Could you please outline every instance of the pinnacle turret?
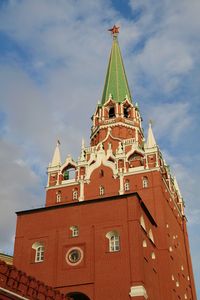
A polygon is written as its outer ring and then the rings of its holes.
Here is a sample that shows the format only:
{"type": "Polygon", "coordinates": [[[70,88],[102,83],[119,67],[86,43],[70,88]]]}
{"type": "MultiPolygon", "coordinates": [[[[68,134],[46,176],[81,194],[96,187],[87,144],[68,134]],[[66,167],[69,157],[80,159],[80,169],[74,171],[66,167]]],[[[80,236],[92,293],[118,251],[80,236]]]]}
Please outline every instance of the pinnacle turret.
{"type": "Polygon", "coordinates": [[[54,153],[51,164],[51,167],[56,167],[60,165],[61,165],[61,161],[60,148],[59,149],[60,145],[60,141],[58,139],[57,143],[54,153]]]}
{"type": "Polygon", "coordinates": [[[149,125],[147,140],[147,144],[146,142],[147,148],[152,148],[156,146],[156,142],[153,132],[152,127],[152,123],[150,120],[149,125]]]}
{"type": "Polygon", "coordinates": [[[109,29],[112,33],[113,38],[113,42],[111,51],[109,61],[106,77],[104,87],[101,104],[103,105],[109,98],[111,98],[115,101],[120,103],[124,101],[127,98],[132,103],[130,90],[129,88],[127,79],[121,53],[118,42],[118,38],[117,37],[119,32],[119,28],[114,25],[112,29],[109,29]]]}

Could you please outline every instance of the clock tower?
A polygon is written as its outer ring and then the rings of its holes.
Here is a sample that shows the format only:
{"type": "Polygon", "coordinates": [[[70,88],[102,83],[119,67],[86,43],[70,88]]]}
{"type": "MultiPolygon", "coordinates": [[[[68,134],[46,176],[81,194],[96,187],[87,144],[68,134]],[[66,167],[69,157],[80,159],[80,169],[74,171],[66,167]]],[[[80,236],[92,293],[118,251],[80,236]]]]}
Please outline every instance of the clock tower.
{"type": "Polygon", "coordinates": [[[46,191],[46,202],[45,207],[26,211],[17,212],[17,224],[14,257],[14,265],[59,290],[75,300],[108,300],[138,300],[142,299],[159,300],[191,299],[196,300],[194,281],[189,248],[183,199],[176,179],[171,173],[165,161],[154,136],[152,127],[150,122],[146,140],[141,124],[142,120],[137,103],[132,99],[120,49],[118,41],[119,27],[115,26],[110,30],[112,34],[112,46],[104,86],[102,98],[98,103],[92,119],[90,145],[86,146],[83,140],[79,157],[75,160],[69,154],[62,163],[60,152],[60,144],[58,140],[52,160],[48,167],[48,177],[46,191]]]}

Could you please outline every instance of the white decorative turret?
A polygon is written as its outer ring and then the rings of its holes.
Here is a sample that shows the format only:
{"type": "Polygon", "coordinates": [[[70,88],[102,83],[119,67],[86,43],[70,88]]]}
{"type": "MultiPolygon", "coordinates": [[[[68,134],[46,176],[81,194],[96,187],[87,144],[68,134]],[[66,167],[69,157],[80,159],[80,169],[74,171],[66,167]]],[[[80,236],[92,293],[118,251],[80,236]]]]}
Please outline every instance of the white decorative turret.
{"type": "Polygon", "coordinates": [[[149,125],[148,134],[147,138],[147,142],[146,144],[147,148],[152,148],[156,146],[156,142],[154,136],[152,128],[152,123],[150,120],[149,125]]]}
{"type": "Polygon", "coordinates": [[[82,137],[82,141],[81,150],[80,161],[85,161],[85,142],[83,138],[82,137]]]}
{"type": "Polygon", "coordinates": [[[61,159],[60,150],[59,145],[60,147],[60,142],[58,139],[57,143],[54,153],[51,164],[50,166],[52,167],[56,167],[61,165],[61,159]]]}
{"type": "Polygon", "coordinates": [[[56,146],[53,156],[52,161],[49,165],[47,169],[48,179],[47,183],[47,187],[51,185],[58,185],[59,183],[59,175],[61,164],[60,146],[60,142],[58,139],[56,146]]]}

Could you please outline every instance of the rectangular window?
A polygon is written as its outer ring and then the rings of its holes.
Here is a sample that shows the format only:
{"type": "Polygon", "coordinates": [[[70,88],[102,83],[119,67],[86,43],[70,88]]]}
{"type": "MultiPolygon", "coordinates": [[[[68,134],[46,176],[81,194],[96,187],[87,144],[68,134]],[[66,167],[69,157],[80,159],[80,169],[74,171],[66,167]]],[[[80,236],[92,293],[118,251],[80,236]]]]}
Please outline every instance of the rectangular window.
{"type": "Polygon", "coordinates": [[[35,262],[40,262],[44,261],[44,246],[40,246],[36,249],[35,262]]]}
{"type": "Polygon", "coordinates": [[[119,236],[112,236],[110,239],[110,252],[115,252],[120,250],[120,243],[119,236]]]}

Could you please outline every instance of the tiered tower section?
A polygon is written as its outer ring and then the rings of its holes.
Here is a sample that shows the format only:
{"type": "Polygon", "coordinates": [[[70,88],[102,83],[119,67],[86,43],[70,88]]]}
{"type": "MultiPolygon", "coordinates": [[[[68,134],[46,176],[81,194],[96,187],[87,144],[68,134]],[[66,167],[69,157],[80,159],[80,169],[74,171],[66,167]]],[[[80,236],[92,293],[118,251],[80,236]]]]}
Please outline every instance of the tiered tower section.
{"type": "Polygon", "coordinates": [[[60,143],[58,140],[52,161],[48,168],[48,177],[46,206],[67,203],[77,201],[81,201],[116,195],[122,195],[128,192],[142,191],[152,185],[151,180],[153,174],[159,174],[177,210],[177,213],[180,217],[184,215],[184,206],[181,194],[176,180],[170,173],[169,167],[164,160],[155,139],[150,121],[147,137],[147,141],[145,142],[141,121],[142,121],[137,103],[133,103],[118,42],[118,28],[114,26],[112,30],[113,38],[113,42],[106,76],[101,103],[98,104],[95,112],[92,118],[93,124],[91,130],[91,147],[86,147],[83,139],[80,156],[76,162],[69,154],[63,165],[61,162],[60,149],[60,143]]]}

